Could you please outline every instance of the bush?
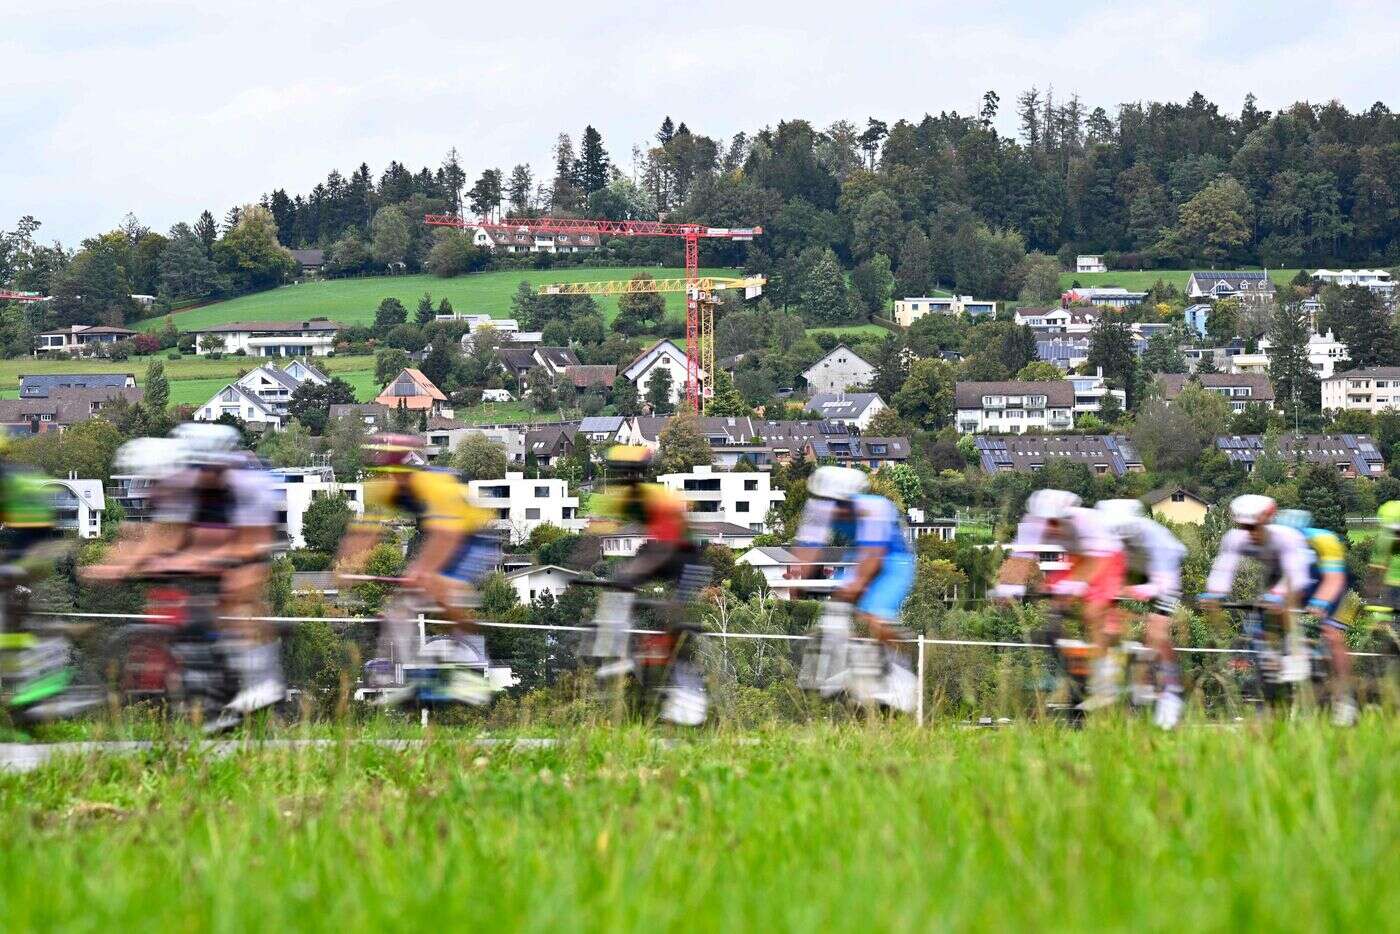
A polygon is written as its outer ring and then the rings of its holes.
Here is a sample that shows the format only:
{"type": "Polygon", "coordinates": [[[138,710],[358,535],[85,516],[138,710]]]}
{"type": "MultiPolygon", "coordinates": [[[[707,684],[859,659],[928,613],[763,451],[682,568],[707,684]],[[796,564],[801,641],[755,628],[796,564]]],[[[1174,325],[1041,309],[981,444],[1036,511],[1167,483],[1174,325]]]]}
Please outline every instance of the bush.
{"type": "Polygon", "coordinates": [[[316,572],[328,570],[331,565],[332,557],[329,553],[307,548],[290,550],[287,554],[296,572],[316,572]]]}
{"type": "Polygon", "coordinates": [[[173,350],[167,354],[167,359],[173,361],[177,361],[182,359],[183,355],[177,350],[173,350]]]}

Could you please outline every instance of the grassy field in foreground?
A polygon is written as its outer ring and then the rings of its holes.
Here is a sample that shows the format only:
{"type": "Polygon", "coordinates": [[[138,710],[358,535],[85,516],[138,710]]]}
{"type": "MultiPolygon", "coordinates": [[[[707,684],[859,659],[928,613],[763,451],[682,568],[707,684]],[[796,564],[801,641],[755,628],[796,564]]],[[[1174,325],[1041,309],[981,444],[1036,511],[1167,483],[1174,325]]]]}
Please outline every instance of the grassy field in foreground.
{"type": "MultiPolygon", "coordinates": [[[[371,325],[377,305],[386,297],[397,297],[413,315],[421,296],[428,291],[435,305],[447,298],[457,313],[486,313],[498,317],[510,317],[510,300],[522,279],[537,288],[548,283],[627,279],[644,270],[657,278],[684,277],[684,271],[658,267],[587,268],[567,267],[551,270],[517,270],[484,272],[447,279],[426,275],[325,280],[291,285],[208,305],[172,315],[177,328],[183,331],[236,321],[287,321],[322,315],[345,324],[371,325]]],[[[665,295],[671,315],[682,317],[685,296],[678,293],[665,295]]],[[[617,314],[617,297],[601,297],[597,300],[608,322],[617,314]]],[[[164,327],[164,317],[140,325],[145,331],[164,327]]],[[[733,275],[733,270],[701,269],[703,275],[733,275]]]]}
{"type": "Polygon", "coordinates": [[[1391,870],[1400,854],[1400,737],[1389,720],[1369,719],[1353,732],[1335,732],[1308,721],[1239,730],[1201,729],[1165,736],[1129,728],[916,731],[902,725],[795,728],[740,738],[708,733],[663,746],[645,731],[579,731],[552,748],[475,747],[471,732],[437,732],[425,747],[242,751],[226,757],[185,750],[61,762],[25,775],[0,774],[0,915],[9,929],[464,930],[1371,930],[1389,927],[1400,905],[1391,870]]]}
{"type": "MultiPolygon", "coordinates": [[[[1112,271],[1104,273],[1083,273],[1063,272],[1060,277],[1061,288],[1068,289],[1076,280],[1082,287],[1108,287],[1117,286],[1132,290],[1148,290],[1160,279],[1169,285],[1173,284],[1184,293],[1192,269],[1171,270],[1112,271]]],[[[1299,270],[1295,269],[1269,269],[1269,278],[1278,287],[1286,286],[1299,270]]]]}
{"type": "MultiPolygon", "coordinates": [[[[0,360],[0,398],[18,398],[19,378],[24,374],[65,373],[131,373],[142,384],[149,362],[161,361],[171,386],[171,403],[176,404],[202,404],[227,383],[264,362],[283,366],[287,360],[266,361],[251,357],[225,356],[217,361],[187,353],[179,360],[169,360],[166,355],[138,356],[125,361],[62,360],[23,358],[0,360]]],[[[375,382],[373,356],[316,357],[314,364],[331,375],[341,377],[355,387],[359,401],[370,401],[380,388],[375,382]]]]}

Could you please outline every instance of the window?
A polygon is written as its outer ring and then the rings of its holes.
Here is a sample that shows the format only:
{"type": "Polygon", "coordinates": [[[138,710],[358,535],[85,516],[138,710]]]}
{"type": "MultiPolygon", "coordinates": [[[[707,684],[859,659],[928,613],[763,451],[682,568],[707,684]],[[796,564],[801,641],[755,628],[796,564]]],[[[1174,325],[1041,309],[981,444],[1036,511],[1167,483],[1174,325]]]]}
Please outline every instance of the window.
{"type": "Polygon", "coordinates": [[[550,494],[550,488],[547,486],[534,486],[534,496],[537,498],[549,498],[550,494]]]}
{"type": "Polygon", "coordinates": [[[745,513],[749,511],[749,501],[737,501],[735,504],[735,511],[745,513]]]}
{"type": "Polygon", "coordinates": [[[541,518],[541,510],[538,508],[526,508],[526,520],[537,520],[541,518]]]}
{"type": "Polygon", "coordinates": [[[758,487],[758,481],[755,479],[746,479],[744,482],[744,491],[757,491],[758,487]]]}
{"type": "Polygon", "coordinates": [[[1176,503],[1184,503],[1186,498],[1184,491],[1178,491],[1171,494],[1171,502],[1176,503]]]}

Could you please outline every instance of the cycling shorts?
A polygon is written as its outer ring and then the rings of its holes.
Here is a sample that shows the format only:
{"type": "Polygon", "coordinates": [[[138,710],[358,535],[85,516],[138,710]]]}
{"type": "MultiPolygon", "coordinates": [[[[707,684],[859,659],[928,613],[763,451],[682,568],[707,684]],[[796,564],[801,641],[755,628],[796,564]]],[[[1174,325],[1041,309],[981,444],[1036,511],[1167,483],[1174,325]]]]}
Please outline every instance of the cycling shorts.
{"type": "MultiPolygon", "coordinates": [[[[1111,606],[1122,590],[1127,574],[1127,556],[1123,551],[1119,551],[1102,559],[1094,575],[1086,581],[1087,587],[1083,595],[1084,602],[1087,607],[1103,609],[1111,606]]],[[[1075,573],[1081,562],[1089,559],[1076,556],[1071,558],[1069,567],[1053,572],[1046,577],[1046,584],[1052,587],[1060,581],[1070,579],[1075,573]]]]}
{"type": "MultiPolygon", "coordinates": [[[[885,555],[880,571],[870,582],[856,603],[856,610],[884,622],[894,622],[899,618],[903,605],[911,590],[915,579],[915,557],[909,553],[894,553],[885,555]]],[[[843,580],[855,571],[853,567],[843,570],[837,580],[843,580]]]]}
{"type": "Polygon", "coordinates": [[[479,583],[496,570],[500,563],[502,551],[502,544],[499,537],[493,534],[477,533],[467,535],[452,558],[445,564],[441,573],[444,577],[474,585],[479,583]]]}
{"type": "MultiPolygon", "coordinates": [[[[1326,628],[1332,628],[1344,632],[1348,631],[1350,627],[1348,623],[1338,618],[1338,612],[1344,601],[1350,585],[1350,577],[1340,593],[1323,608],[1323,621],[1321,625],[1326,628]]],[[[1310,585],[1302,596],[1303,608],[1312,609],[1309,605],[1313,595],[1321,584],[1321,578],[1319,575],[1310,585]]]]}

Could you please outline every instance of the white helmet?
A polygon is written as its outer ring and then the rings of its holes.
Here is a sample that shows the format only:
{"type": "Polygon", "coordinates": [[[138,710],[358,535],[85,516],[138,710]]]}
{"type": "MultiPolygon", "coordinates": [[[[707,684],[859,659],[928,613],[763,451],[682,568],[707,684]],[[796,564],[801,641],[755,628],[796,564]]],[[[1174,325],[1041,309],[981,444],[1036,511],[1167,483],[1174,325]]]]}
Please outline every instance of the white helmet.
{"type": "Polygon", "coordinates": [[[808,481],[808,490],[811,495],[820,498],[838,500],[849,500],[868,489],[868,478],[865,473],[854,468],[827,465],[819,467],[813,472],[808,481]]]}
{"type": "Polygon", "coordinates": [[[178,425],[170,435],[184,446],[188,462],[195,466],[225,466],[235,462],[241,449],[241,437],[236,429],[226,424],[202,422],[191,422],[178,425]]]}
{"type": "Polygon", "coordinates": [[[1235,523],[1241,526],[1253,526],[1268,523],[1274,516],[1278,506],[1272,497],[1259,494],[1244,494],[1233,499],[1230,504],[1231,515],[1235,523]]]}
{"type": "Polygon", "coordinates": [[[1096,510],[1116,537],[1123,538],[1132,534],[1138,523],[1146,515],[1142,505],[1137,499],[1105,499],[1097,503],[1096,510]]]}
{"type": "Polygon", "coordinates": [[[163,479],[182,469],[185,463],[185,445],[176,438],[143,437],[128,441],[119,447],[115,453],[113,464],[113,474],[155,479],[163,479]]]}
{"type": "Polygon", "coordinates": [[[1081,500],[1078,495],[1068,491],[1049,489],[1041,489],[1031,494],[1026,503],[1027,513],[1033,517],[1045,519],[1062,519],[1073,509],[1081,505],[1081,500]]]}

